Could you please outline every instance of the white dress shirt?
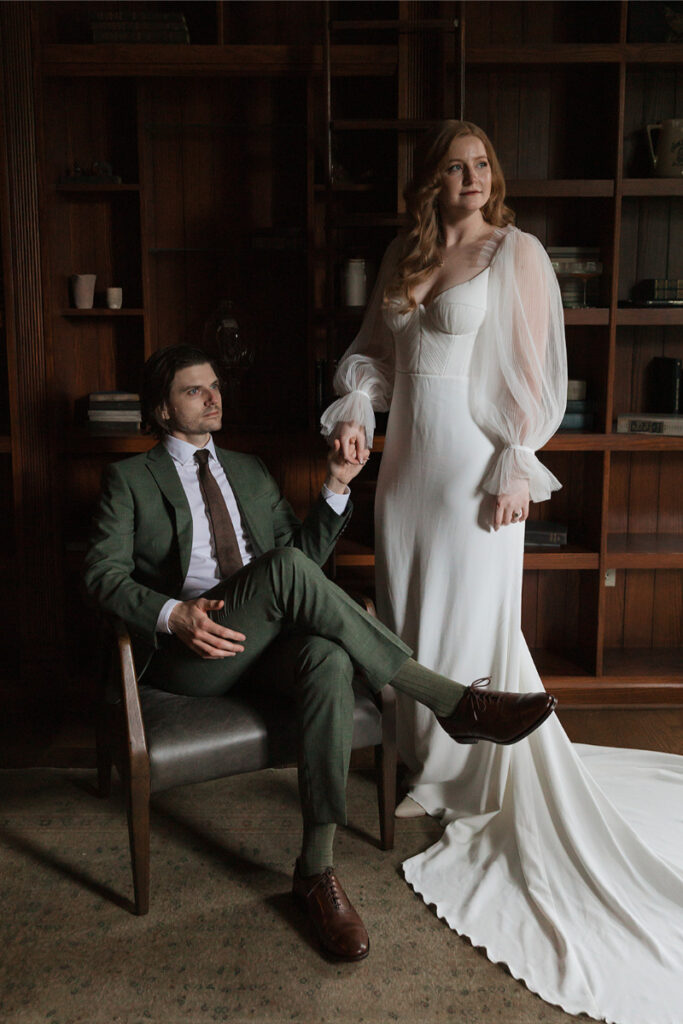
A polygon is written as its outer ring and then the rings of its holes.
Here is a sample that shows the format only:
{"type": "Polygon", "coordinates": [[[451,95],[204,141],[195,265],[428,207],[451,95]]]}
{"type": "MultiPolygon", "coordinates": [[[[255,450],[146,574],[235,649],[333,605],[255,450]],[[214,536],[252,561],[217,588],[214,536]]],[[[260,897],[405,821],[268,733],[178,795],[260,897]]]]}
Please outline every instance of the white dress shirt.
{"type": "MultiPolygon", "coordinates": [[[[222,581],[215,553],[212,534],[198,477],[199,466],[194,457],[197,447],[172,435],[165,435],[163,442],[177,471],[190,508],[193,531],[192,549],[187,573],[180,595],[180,600],[190,600],[199,596],[222,581]]],[[[205,447],[210,452],[208,465],[221,491],[233,525],[243,563],[247,564],[255,557],[252,542],[244,524],[233,491],[222,466],[216,455],[213,438],[210,437],[205,447]]],[[[348,486],[345,494],[338,494],[323,484],[322,495],[333,510],[340,515],[345,511],[350,495],[348,486]]],[[[180,601],[170,598],[161,609],[157,622],[157,632],[171,633],[168,622],[172,610],[180,601]]]]}

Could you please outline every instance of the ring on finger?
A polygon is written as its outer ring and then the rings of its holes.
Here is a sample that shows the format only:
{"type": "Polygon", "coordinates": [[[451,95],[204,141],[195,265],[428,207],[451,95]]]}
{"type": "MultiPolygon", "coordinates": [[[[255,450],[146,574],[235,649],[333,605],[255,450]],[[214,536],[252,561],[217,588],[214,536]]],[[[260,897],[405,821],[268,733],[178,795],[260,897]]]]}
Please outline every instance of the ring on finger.
{"type": "Polygon", "coordinates": [[[520,510],[515,510],[512,514],[512,519],[514,520],[518,520],[520,519],[522,515],[522,511],[520,510]]]}

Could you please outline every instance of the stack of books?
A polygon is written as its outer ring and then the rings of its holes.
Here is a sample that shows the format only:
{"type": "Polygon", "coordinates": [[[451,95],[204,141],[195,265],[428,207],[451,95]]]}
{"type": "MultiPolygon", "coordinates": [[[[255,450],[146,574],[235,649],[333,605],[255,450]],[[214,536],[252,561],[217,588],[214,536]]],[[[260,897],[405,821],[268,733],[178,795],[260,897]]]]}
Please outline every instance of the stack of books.
{"type": "Polygon", "coordinates": [[[127,5],[117,10],[104,10],[92,12],[90,16],[90,23],[93,43],[190,43],[190,38],[184,14],[178,11],[165,11],[154,8],[129,10],[127,5]]]}
{"type": "Polygon", "coordinates": [[[534,520],[527,520],[525,526],[525,538],[524,542],[525,548],[535,548],[558,549],[567,543],[567,525],[562,523],[534,520]]]}
{"type": "Polygon", "coordinates": [[[633,305],[641,306],[683,306],[683,279],[645,279],[633,286],[631,293],[633,305]]]}
{"type": "Polygon", "coordinates": [[[586,399],[586,380],[568,380],[567,402],[564,416],[558,428],[559,431],[578,430],[592,430],[594,425],[594,403],[586,399]]]}
{"type": "Polygon", "coordinates": [[[630,413],[617,416],[617,433],[642,433],[667,436],[683,436],[683,415],[672,413],[630,413]]]}
{"type": "Polygon", "coordinates": [[[139,433],[141,420],[140,399],[137,393],[118,391],[91,392],[89,396],[88,417],[89,429],[91,433],[104,434],[134,434],[139,433]]]}

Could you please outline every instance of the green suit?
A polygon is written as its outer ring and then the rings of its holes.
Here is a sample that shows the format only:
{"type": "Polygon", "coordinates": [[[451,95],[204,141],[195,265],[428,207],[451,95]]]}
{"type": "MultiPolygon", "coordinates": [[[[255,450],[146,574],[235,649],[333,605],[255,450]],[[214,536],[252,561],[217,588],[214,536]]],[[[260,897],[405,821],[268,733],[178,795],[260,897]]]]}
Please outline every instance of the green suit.
{"type": "Polygon", "coordinates": [[[361,667],[375,690],[391,680],[410,654],[410,649],[325,577],[321,570],[351,514],[350,507],[340,516],[320,497],[302,524],[259,458],[215,448],[230,484],[255,551],[255,560],[205,595],[222,599],[226,606],[212,618],[246,635],[245,650],[234,657],[214,660],[200,658],[174,637],[155,633],[159,613],[169,598],[179,598],[187,571],[192,547],[192,518],[183,487],[170,455],[161,444],[144,454],[109,465],[105,474],[102,495],[85,564],[84,583],[91,598],[103,611],[123,618],[133,635],[138,669],[151,684],[171,691],[199,696],[225,693],[253,669],[296,693],[301,735],[300,783],[305,817],[314,822],[345,821],[345,789],[352,731],[353,695],[351,684],[354,664],[361,667]]]}

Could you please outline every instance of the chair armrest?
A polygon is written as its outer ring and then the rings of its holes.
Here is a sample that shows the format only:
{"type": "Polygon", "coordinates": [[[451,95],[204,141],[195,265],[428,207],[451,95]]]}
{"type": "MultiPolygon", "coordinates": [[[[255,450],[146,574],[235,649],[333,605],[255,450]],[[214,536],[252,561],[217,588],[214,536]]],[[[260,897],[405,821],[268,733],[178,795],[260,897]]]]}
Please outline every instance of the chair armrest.
{"type": "Polygon", "coordinates": [[[372,599],[365,594],[350,588],[344,587],[344,591],[354,600],[363,607],[366,612],[376,618],[377,614],[375,605],[372,599]]]}
{"type": "Polygon", "coordinates": [[[148,753],[138,689],[138,683],[129,631],[122,620],[116,619],[113,624],[117,636],[121,682],[122,701],[125,721],[127,744],[132,770],[140,759],[148,763],[148,753]]]}

